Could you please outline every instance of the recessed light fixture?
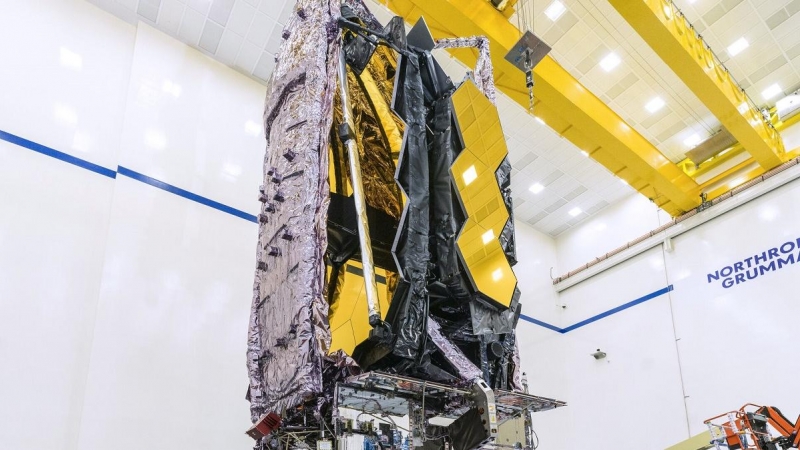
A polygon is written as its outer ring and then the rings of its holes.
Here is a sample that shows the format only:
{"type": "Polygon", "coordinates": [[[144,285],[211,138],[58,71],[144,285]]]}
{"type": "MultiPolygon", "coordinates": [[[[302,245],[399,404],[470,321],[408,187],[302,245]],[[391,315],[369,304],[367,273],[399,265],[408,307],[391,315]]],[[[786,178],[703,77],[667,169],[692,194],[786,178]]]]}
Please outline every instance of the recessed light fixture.
{"type": "Polygon", "coordinates": [[[612,52],[603,58],[600,62],[600,66],[607,72],[609,72],[615,68],[620,64],[621,60],[616,54],[612,52]]]}
{"type": "Polygon", "coordinates": [[[645,105],[646,109],[651,113],[654,113],[661,109],[665,104],[664,100],[659,97],[656,97],[651,100],[645,105]]]}
{"type": "Polygon", "coordinates": [[[540,117],[536,116],[534,116],[535,120],[541,124],[544,125],[545,123],[540,117]]]}
{"type": "Polygon", "coordinates": [[[727,51],[731,57],[732,57],[738,54],[749,46],[749,42],[743,37],[741,37],[732,44],[727,47],[727,51]]]}
{"type": "Polygon", "coordinates": [[[534,183],[529,189],[532,193],[537,194],[543,191],[544,187],[543,185],[539,183],[534,183]]]}
{"type": "Polygon", "coordinates": [[[588,157],[589,155],[589,153],[585,151],[582,150],[581,153],[584,157],[588,157]]]}
{"type": "Polygon", "coordinates": [[[488,244],[490,242],[494,239],[494,235],[493,230],[491,230],[491,229],[482,234],[482,241],[484,245],[488,244]]]}
{"type": "Polygon", "coordinates": [[[545,14],[550,20],[555,22],[566,10],[566,7],[559,1],[557,0],[552,3],[548,7],[545,11],[545,14]]]}
{"type": "Polygon", "coordinates": [[[667,3],[663,6],[663,10],[665,15],[667,19],[672,19],[673,15],[671,4],[667,3]]]}
{"type": "Polygon", "coordinates": [[[576,207],[574,208],[572,208],[568,213],[570,216],[575,217],[581,214],[582,210],[580,208],[576,207]]]}
{"type": "Polygon", "coordinates": [[[477,178],[477,174],[474,164],[464,171],[464,172],[462,176],[464,181],[465,185],[469,185],[477,178]]]}
{"type": "Polygon", "coordinates": [[[698,145],[701,141],[701,140],[700,136],[696,133],[694,133],[683,141],[684,145],[685,145],[690,148],[693,148],[698,145]]]}
{"type": "Polygon", "coordinates": [[[765,89],[762,93],[762,95],[765,100],[769,100],[773,98],[783,91],[782,90],[781,88],[778,84],[774,84],[765,89]]]}

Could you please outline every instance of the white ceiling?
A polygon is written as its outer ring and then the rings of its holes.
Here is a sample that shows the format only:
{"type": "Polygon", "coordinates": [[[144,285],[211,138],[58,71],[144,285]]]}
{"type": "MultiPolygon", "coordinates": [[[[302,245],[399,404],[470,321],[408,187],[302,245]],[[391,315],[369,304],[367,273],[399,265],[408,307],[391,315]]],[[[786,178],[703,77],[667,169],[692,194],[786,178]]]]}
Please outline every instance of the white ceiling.
{"type": "MultiPolygon", "coordinates": [[[[534,32],[553,48],[551,56],[628,123],[674,162],[682,161],[688,148],[682,141],[696,133],[703,140],[719,129],[720,123],[697,98],[647,45],[606,0],[560,0],[568,9],[554,22],[543,13],[553,1],[541,0],[533,3],[536,13],[534,32]],[[607,73],[598,63],[612,52],[620,58],[620,64],[607,73]],[[657,96],[664,101],[664,106],[653,114],[645,106],[657,96]]],[[[517,25],[516,16],[511,19],[517,25]]],[[[526,3],[533,0],[519,0],[526,3]]]]}
{"type": "Polygon", "coordinates": [[[677,4],[734,76],[758,105],[773,106],[775,101],[781,98],[782,93],[769,100],[764,99],[761,94],[767,87],[777,83],[785,95],[800,88],[800,13],[800,0],[675,0],[677,4]],[[750,46],[732,58],[725,49],[743,36],[750,46]]]}
{"type": "Polygon", "coordinates": [[[132,23],[141,20],[212,56],[216,59],[264,83],[274,67],[274,55],[282,40],[282,29],[292,11],[294,1],[280,0],[86,0],[132,23]]]}
{"type": "MultiPolygon", "coordinates": [[[[538,0],[532,4],[535,10],[534,31],[553,47],[552,56],[573,75],[674,162],[682,160],[690,147],[683,142],[695,133],[702,140],[720,128],[720,123],[702,104],[607,1],[589,0],[560,0],[567,10],[554,22],[543,13],[554,0],[538,0]],[[600,61],[612,51],[622,60],[619,65],[608,73],[599,66],[600,61]],[[666,105],[655,113],[649,112],[644,106],[655,97],[663,99],[666,105]]],[[[678,6],[758,106],[771,106],[784,95],[765,100],[760,93],[776,82],[787,95],[800,87],[800,0],[674,0],[678,6]],[[750,47],[733,57],[728,56],[727,48],[742,36],[749,41],[750,47]]],[[[529,4],[533,0],[519,0],[529,4]]],[[[516,16],[511,20],[517,24],[516,16]]]]}
{"type": "MultiPolygon", "coordinates": [[[[556,236],[624,197],[636,192],[545,125],[540,124],[524,109],[501,93],[498,97],[498,107],[507,139],[510,157],[514,170],[512,181],[516,218],[551,236],[556,236]],[[536,195],[528,190],[536,182],[546,187],[536,195]],[[576,217],[568,213],[575,208],[581,211],[576,217]]],[[[280,44],[283,27],[292,12],[293,0],[88,0],[130,22],[141,20],[163,31],[262,82],[268,78],[274,64],[274,54],[280,44]]],[[[446,71],[454,80],[461,80],[468,69],[444,52],[437,54],[446,71]]],[[[384,22],[393,15],[382,6],[368,1],[373,11],[384,22]]],[[[592,89],[604,83],[589,70],[581,79],[592,89]]],[[[557,42],[555,55],[561,59],[559,50],[571,37],[557,42]]],[[[623,78],[627,72],[619,71],[614,76],[623,78]]],[[[564,63],[573,74],[576,69],[564,63]]],[[[592,54],[596,45],[585,51],[592,54]]],[[[573,33],[574,24],[565,34],[573,33]]],[[[635,87],[631,92],[647,89],[635,87]]],[[[676,89],[683,86],[675,81],[676,89]]],[[[620,99],[630,94],[622,93],[620,99]]]]}

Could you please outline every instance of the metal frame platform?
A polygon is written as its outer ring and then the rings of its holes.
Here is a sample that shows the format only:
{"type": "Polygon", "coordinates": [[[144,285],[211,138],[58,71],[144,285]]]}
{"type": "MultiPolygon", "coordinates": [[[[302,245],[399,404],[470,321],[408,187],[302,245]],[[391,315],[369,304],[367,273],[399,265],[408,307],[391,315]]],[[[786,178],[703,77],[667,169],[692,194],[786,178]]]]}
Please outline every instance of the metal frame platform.
{"type": "MultiPolygon", "coordinates": [[[[408,414],[410,402],[426,405],[425,410],[426,416],[436,416],[455,419],[465,413],[471,406],[472,391],[467,387],[452,386],[408,377],[378,372],[370,372],[352,377],[337,385],[336,392],[337,406],[356,410],[372,414],[385,414],[400,416],[408,414]]],[[[527,409],[533,412],[543,411],[565,406],[565,402],[553,399],[518,392],[494,390],[498,424],[519,416],[527,409]]]]}

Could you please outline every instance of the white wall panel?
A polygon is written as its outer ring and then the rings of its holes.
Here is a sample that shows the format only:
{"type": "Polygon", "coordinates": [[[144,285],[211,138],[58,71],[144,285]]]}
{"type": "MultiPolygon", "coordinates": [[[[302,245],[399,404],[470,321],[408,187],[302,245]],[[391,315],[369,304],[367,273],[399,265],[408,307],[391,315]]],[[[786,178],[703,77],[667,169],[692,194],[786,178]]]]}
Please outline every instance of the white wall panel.
{"type": "Polygon", "coordinates": [[[120,165],[252,214],[258,211],[257,193],[262,177],[262,164],[265,145],[262,122],[265,87],[141,22],[138,27],[122,140],[120,165]]]}
{"type": "MultiPolygon", "coordinates": [[[[590,436],[592,449],[620,449],[663,448],[688,437],[679,366],[667,293],[649,300],[564,333],[522,321],[518,328],[523,370],[527,371],[532,392],[568,401],[566,409],[534,414],[534,422],[543,450],[583,448],[590,436]],[[596,361],[590,356],[598,347],[610,354],[606,360],[596,361]]],[[[557,296],[547,276],[547,281],[535,285],[527,279],[534,258],[542,257],[541,265],[554,267],[561,254],[549,250],[546,242],[537,242],[523,229],[517,240],[522,243],[521,262],[515,269],[524,284],[536,289],[534,307],[524,312],[563,330],[632,301],[666,288],[669,284],[664,272],[664,258],[660,248],[655,248],[563,292],[557,296]]],[[[574,241],[579,250],[590,247],[591,237],[581,236],[574,241]]]]}
{"type": "Polygon", "coordinates": [[[552,287],[551,271],[555,274],[556,249],[555,242],[551,237],[540,232],[527,224],[516,222],[515,227],[516,247],[518,263],[513,268],[518,281],[518,287],[521,292],[522,313],[555,325],[560,318],[557,294],[552,287]]]}
{"type": "MultiPolygon", "coordinates": [[[[675,290],[563,334],[526,341],[524,337],[534,325],[520,324],[523,365],[532,374],[534,390],[566,400],[570,406],[549,416],[538,416],[544,449],[580,448],[582,442],[571,436],[592,436],[592,447],[600,449],[637,448],[663,448],[704,430],[703,420],[750,402],[779,406],[793,421],[800,411],[800,394],[793,387],[800,364],[791,354],[791,346],[800,340],[800,331],[796,325],[800,310],[794,296],[798,266],[797,262],[726,289],[719,280],[709,283],[707,274],[800,238],[800,214],[795,206],[800,202],[800,183],[794,182],[744,205],[674,239],[674,250],[664,254],[659,246],[562,292],[557,301],[567,306],[557,324],[563,328],[671,284],[675,290]],[[596,347],[608,352],[608,362],[596,364],[589,355],[596,347]]],[[[567,244],[580,251],[577,232],[567,244]]],[[[800,253],[795,244],[786,245],[796,260],[800,253]]],[[[566,247],[560,240],[558,257],[566,247]]],[[[588,242],[584,249],[600,243],[588,242]]]]}
{"type": "Polygon", "coordinates": [[[248,383],[245,365],[245,345],[255,259],[257,225],[121,176],[116,185],[90,371],[82,424],[80,446],[81,450],[198,449],[248,449],[253,443],[244,433],[249,424],[249,406],[244,398],[248,383]]]}
{"type": "MultiPolygon", "coordinates": [[[[244,353],[255,256],[256,227],[253,223],[122,176],[113,179],[0,140],[0,330],[0,422],[0,449],[251,448],[252,442],[242,433],[249,423],[249,409],[244,397],[247,385],[244,353]]],[[[260,129],[264,87],[145,26],[136,28],[81,0],[4,3],[0,24],[1,51],[0,81],[5,85],[0,129],[104,167],[115,170],[120,157],[126,167],[242,210],[255,213],[264,145],[260,129]]]]}
{"type": "Polygon", "coordinates": [[[618,450],[661,449],[689,436],[687,429],[680,385],[680,377],[667,296],[662,296],[566,334],[560,343],[564,360],[563,383],[569,386],[566,398],[571,420],[564,449],[582,448],[589,438],[592,449],[618,450]],[[608,353],[607,359],[597,361],[590,354],[599,348],[608,353]]]}
{"type": "Polygon", "coordinates": [[[0,448],[10,450],[62,450],[75,448],[89,358],[96,306],[101,278],[110,204],[114,183],[112,179],[5,142],[0,140],[0,278],[0,429],[0,448]]]}
{"type": "Polygon", "coordinates": [[[675,442],[675,436],[688,437],[680,380],[680,373],[667,294],[663,294],[621,311],[574,329],[569,327],[666,287],[667,283],[663,273],[664,260],[660,249],[653,249],[561,293],[558,300],[566,309],[560,308],[558,326],[564,330],[564,334],[525,323],[519,325],[523,367],[528,372],[533,392],[567,401],[569,405],[563,410],[534,415],[538,432],[542,440],[542,449],[571,449],[584,447],[587,436],[591,436],[591,447],[598,449],[620,449],[663,448],[675,442]],[[610,354],[606,360],[596,361],[590,354],[599,348],[610,354]],[[550,333],[534,341],[525,338],[535,326],[537,334],[550,333]]]}
{"type": "MultiPolygon", "coordinates": [[[[529,385],[529,391],[533,394],[569,402],[570,394],[569,388],[564,381],[564,355],[562,348],[563,334],[520,320],[517,329],[518,342],[520,350],[522,370],[527,374],[529,385]]],[[[540,450],[565,449],[566,435],[570,429],[570,405],[564,408],[532,414],[533,425],[541,443],[540,450]]]]}
{"type": "Polygon", "coordinates": [[[566,327],[582,321],[667,287],[668,283],[663,271],[664,261],[661,248],[656,247],[612,268],[562,292],[559,299],[561,304],[566,307],[563,311],[563,322],[566,327]]]}
{"type": "Polygon", "coordinates": [[[781,136],[784,142],[784,145],[787,151],[792,151],[800,149],[800,124],[794,124],[794,125],[787,127],[781,131],[781,136]]]}
{"type": "Polygon", "coordinates": [[[670,218],[645,197],[637,193],[629,196],[607,208],[578,226],[560,235],[556,240],[558,253],[558,263],[560,271],[556,276],[571,271],[667,222],[670,218]]]}
{"type": "MultiPolygon", "coordinates": [[[[748,402],[778,406],[793,421],[800,412],[800,391],[794,387],[800,370],[800,360],[791,356],[793,344],[800,342],[800,329],[797,325],[800,309],[796,294],[796,281],[800,275],[800,266],[796,263],[775,271],[768,271],[754,279],[725,289],[719,281],[708,282],[707,274],[716,271],[800,237],[800,185],[795,181],[675,239],[675,251],[667,257],[667,269],[675,284],[674,292],[676,323],[689,407],[689,417],[693,433],[703,430],[703,419],[737,408],[748,402]]],[[[795,249],[792,253],[796,257],[800,251],[795,249]]]]}
{"type": "MultiPolygon", "coordinates": [[[[555,242],[552,238],[517,220],[515,226],[518,264],[514,266],[521,295],[522,314],[560,328],[562,313],[557,294],[552,286],[551,270],[557,274],[556,262],[557,258],[555,242]]],[[[521,363],[522,371],[527,374],[530,392],[542,396],[563,400],[567,394],[566,385],[559,382],[563,372],[563,357],[559,345],[561,333],[530,323],[524,317],[518,322],[517,333],[518,345],[522,356],[521,363]]],[[[534,414],[533,419],[534,427],[543,445],[541,449],[562,448],[562,430],[566,429],[564,424],[565,410],[556,410],[534,414]]]]}
{"type": "Polygon", "coordinates": [[[3,89],[0,111],[0,129],[111,169],[116,169],[120,133],[134,42],[134,27],[82,0],[53,0],[19,1],[6,0],[2,2],[0,18],[0,71],[0,85],[3,89]]]}

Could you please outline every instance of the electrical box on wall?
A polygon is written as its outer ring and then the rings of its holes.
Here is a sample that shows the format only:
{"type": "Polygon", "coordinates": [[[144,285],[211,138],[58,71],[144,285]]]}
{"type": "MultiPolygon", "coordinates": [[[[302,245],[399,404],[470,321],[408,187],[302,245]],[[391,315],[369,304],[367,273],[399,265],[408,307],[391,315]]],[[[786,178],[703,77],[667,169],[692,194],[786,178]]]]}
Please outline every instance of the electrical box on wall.
{"type": "Polygon", "coordinates": [[[800,95],[796,91],[795,93],[777,101],[776,106],[777,114],[780,121],[784,121],[800,113],[800,95]]]}

